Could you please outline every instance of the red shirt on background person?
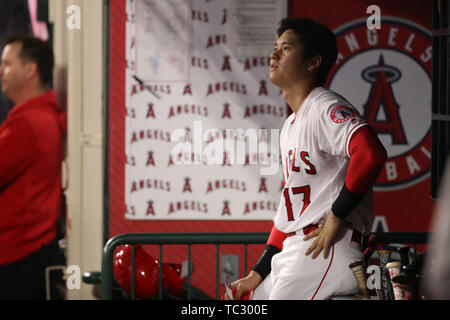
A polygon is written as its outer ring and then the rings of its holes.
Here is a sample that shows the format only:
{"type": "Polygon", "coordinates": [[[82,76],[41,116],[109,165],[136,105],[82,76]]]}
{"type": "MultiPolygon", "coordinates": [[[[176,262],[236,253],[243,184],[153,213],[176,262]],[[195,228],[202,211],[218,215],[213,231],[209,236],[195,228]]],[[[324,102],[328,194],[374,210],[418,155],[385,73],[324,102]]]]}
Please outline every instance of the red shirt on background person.
{"type": "Polygon", "coordinates": [[[61,211],[61,164],[62,158],[61,149],[64,126],[62,117],[63,113],[57,104],[53,91],[50,90],[43,95],[28,100],[12,109],[6,120],[0,127],[0,244],[0,264],[10,263],[22,258],[37,250],[43,245],[50,242],[56,235],[56,223],[61,211]]]}
{"type": "MultiPolygon", "coordinates": [[[[61,212],[62,199],[61,180],[61,170],[63,135],[66,129],[65,114],[58,105],[53,91],[45,88],[51,77],[53,66],[53,54],[50,47],[39,39],[27,36],[19,36],[6,39],[1,58],[0,73],[2,92],[15,104],[0,128],[0,278],[1,282],[7,281],[11,272],[35,263],[34,269],[44,269],[55,262],[49,246],[56,243],[58,217],[61,212]]],[[[0,298],[43,298],[41,289],[46,287],[42,272],[27,282],[33,282],[34,278],[39,278],[36,285],[30,284],[33,294],[26,295],[27,288],[22,288],[18,296],[13,292],[18,285],[11,285],[8,292],[0,293],[0,298]]],[[[57,246],[53,245],[53,249],[58,249],[57,246]]],[[[4,285],[2,291],[6,290],[4,285]]]]}

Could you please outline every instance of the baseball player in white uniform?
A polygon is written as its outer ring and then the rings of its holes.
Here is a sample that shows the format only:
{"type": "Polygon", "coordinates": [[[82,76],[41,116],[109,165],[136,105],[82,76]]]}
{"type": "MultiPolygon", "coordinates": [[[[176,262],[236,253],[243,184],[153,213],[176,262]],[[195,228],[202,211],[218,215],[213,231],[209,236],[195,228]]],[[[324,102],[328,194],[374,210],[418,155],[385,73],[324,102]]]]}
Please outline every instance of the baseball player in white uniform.
{"type": "Polygon", "coordinates": [[[337,47],[335,35],[324,26],[305,18],[287,18],[282,20],[277,31],[279,36],[271,56],[270,80],[282,90],[283,95],[293,112],[286,120],[281,132],[280,139],[284,185],[273,227],[267,244],[259,260],[247,276],[234,282],[232,286],[235,299],[240,299],[253,290],[253,299],[327,299],[334,295],[344,295],[356,293],[358,289],[356,281],[349,267],[351,263],[362,260],[361,235],[369,232],[372,221],[372,186],[378,176],[387,157],[386,152],[374,131],[347,100],[333,91],[323,88],[327,75],[337,56],[337,47]]]}

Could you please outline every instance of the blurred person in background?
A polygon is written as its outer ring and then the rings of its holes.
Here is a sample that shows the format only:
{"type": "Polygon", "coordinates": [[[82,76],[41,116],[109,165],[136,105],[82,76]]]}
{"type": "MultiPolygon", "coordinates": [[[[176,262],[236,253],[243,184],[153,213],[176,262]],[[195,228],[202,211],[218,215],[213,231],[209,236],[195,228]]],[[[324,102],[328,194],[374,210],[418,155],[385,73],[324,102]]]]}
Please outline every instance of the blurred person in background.
{"type": "Polygon", "coordinates": [[[450,299],[450,211],[450,159],[449,157],[441,183],[435,211],[432,220],[431,235],[429,240],[430,246],[429,254],[427,255],[423,271],[424,277],[422,285],[424,288],[427,299],[447,300],[450,299]]]}
{"type": "Polygon", "coordinates": [[[14,105],[6,119],[0,126],[0,299],[46,299],[45,270],[50,265],[65,265],[64,255],[58,245],[58,220],[62,211],[61,178],[62,142],[66,127],[65,114],[58,105],[53,90],[46,89],[51,80],[54,63],[53,53],[48,43],[31,36],[6,37],[2,47],[0,71],[1,87],[4,94],[14,105]]]}

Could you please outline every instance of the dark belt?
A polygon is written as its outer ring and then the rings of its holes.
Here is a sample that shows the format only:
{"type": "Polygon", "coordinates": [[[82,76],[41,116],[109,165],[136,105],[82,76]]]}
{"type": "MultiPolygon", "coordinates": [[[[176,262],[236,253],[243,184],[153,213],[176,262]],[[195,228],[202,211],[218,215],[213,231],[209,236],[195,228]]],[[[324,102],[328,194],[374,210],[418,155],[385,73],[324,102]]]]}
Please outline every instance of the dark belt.
{"type": "MultiPolygon", "coordinates": [[[[352,238],[351,236],[351,241],[353,241],[361,245],[361,234],[358,230],[354,229],[353,228],[352,238]]],[[[303,234],[306,235],[320,227],[316,224],[312,225],[309,225],[303,228],[303,234]]],[[[291,233],[286,233],[286,237],[288,237],[293,236],[297,234],[297,232],[289,232],[291,233]]]]}

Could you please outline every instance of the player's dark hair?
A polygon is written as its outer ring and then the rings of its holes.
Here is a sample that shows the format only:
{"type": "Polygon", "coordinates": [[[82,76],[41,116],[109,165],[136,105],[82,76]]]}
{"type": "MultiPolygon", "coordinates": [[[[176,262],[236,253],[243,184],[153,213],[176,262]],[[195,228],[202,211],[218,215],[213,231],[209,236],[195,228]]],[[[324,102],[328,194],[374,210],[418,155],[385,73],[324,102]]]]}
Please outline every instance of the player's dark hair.
{"type": "Polygon", "coordinates": [[[286,18],[280,21],[277,31],[279,37],[285,30],[292,30],[297,36],[297,38],[304,48],[304,59],[310,58],[316,55],[321,55],[322,61],[318,69],[317,78],[317,84],[321,86],[325,83],[329,72],[331,68],[337,59],[338,51],[336,37],[333,32],[324,25],[312,20],[305,18],[286,18]]]}
{"type": "Polygon", "coordinates": [[[3,47],[9,44],[16,43],[21,43],[22,47],[19,56],[24,62],[34,62],[37,64],[37,68],[38,74],[42,84],[45,86],[51,81],[52,77],[53,70],[54,64],[54,55],[52,49],[48,43],[38,38],[32,36],[26,35],[16,35],[7,37],[3,42],[3,47]]]}

